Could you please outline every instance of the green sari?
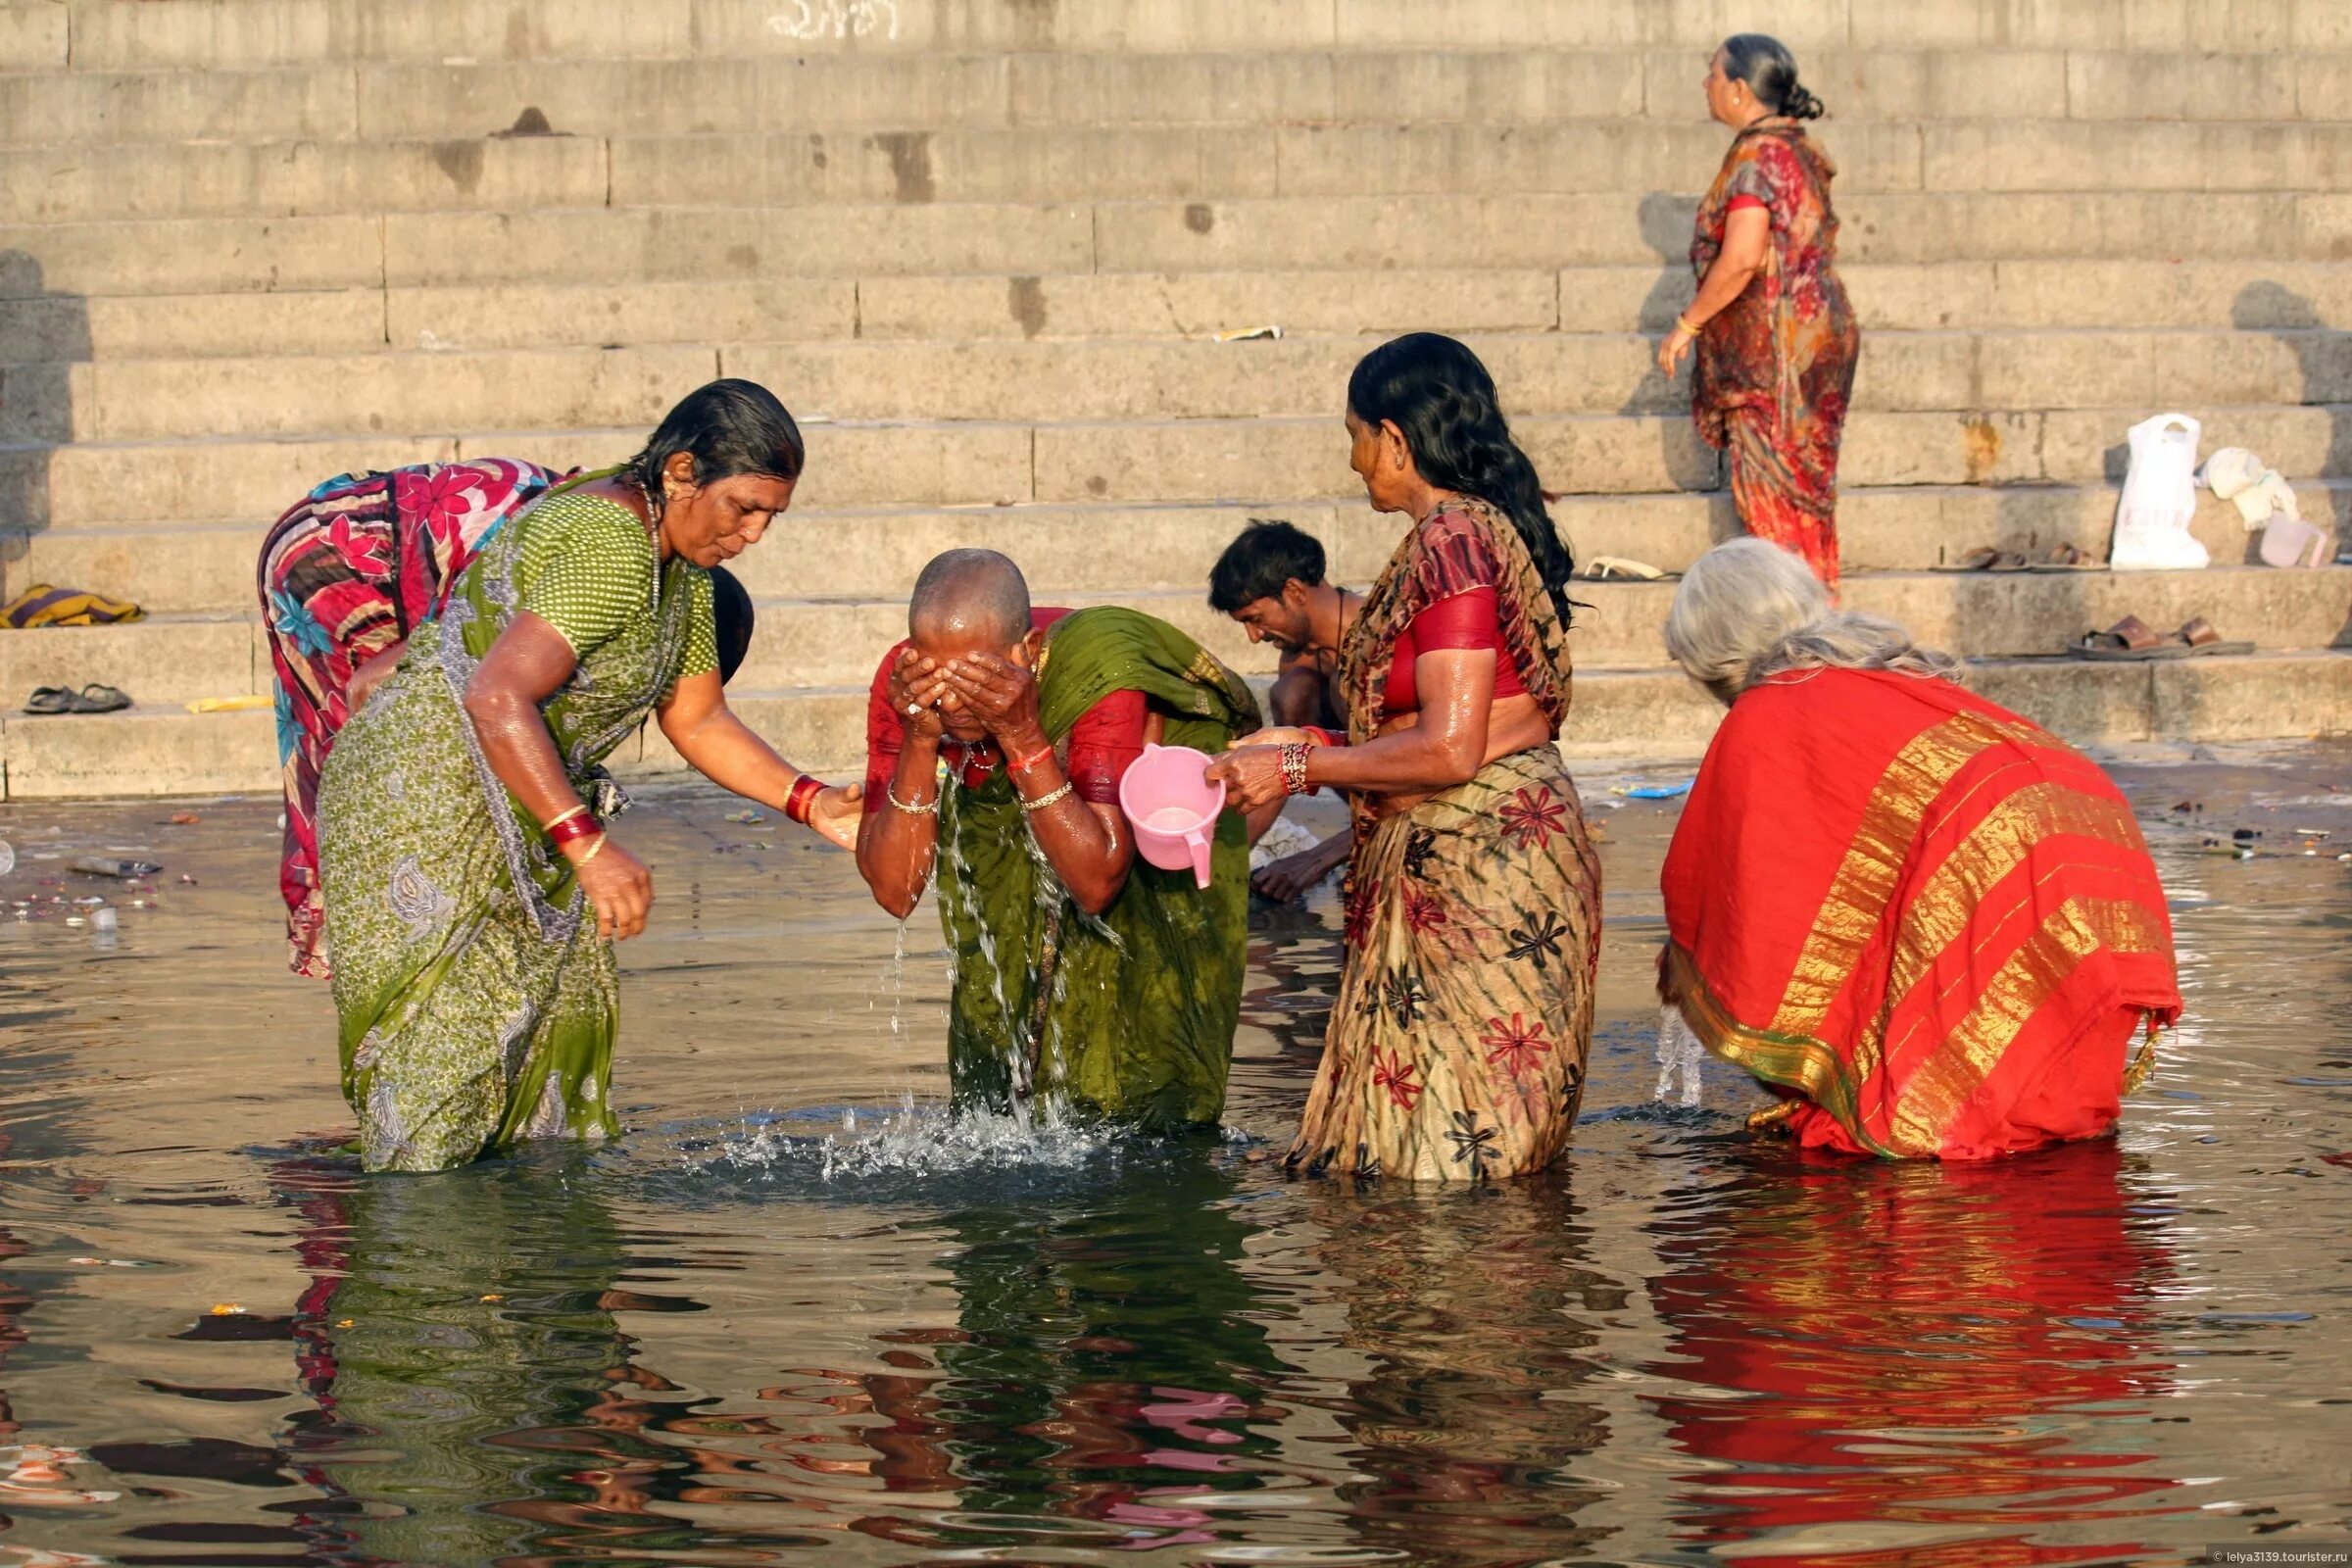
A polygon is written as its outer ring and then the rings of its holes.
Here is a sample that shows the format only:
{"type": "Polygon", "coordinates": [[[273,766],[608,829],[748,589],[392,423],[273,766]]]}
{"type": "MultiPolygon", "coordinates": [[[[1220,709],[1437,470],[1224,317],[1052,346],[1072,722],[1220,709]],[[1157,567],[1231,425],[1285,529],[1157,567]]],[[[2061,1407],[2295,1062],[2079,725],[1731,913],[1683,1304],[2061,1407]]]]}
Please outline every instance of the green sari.
{"type": "Polygon", "coordinates": [[[626,804],[600,764],[649,715],[679,678],[716,667],[709,575],[680,559],[662,569],[642,522],[617,503],[559,489],[513,521],[460,578],[440,618],[418,628],[398,669],[342,731],[321,777],[320,847],[344,1094],[359,1116],[362,1158],[368,1169],[435,1170],[466,1162],[530,1137],[606,1138],[619,1129],[607,1102],[617,1010],[615,963],[569,865],[492,771],[462,704],[474,669],[515,614],[529,610],[564,635],[579,656],[574,674],[541,709],[572,785],[606,821],[626,804]]]}
{"type": "MultiPolygon", "coordinates": [[[[944,794],[938,891],[946,937],[956,965],[948,1043],[955,1103],[1006,1109],[1019,1089],[1077,1120],[1116,1120],[1163,1131],[1216,1122],[1222,1108],[1245,968],[1248,869],[1247,824],[1239,812],[1222,815],[1214,841],[1211,885],[1200,890],[1191,871],[1165,871],[1136,858],[1122,892],[1099,918],[1080,911],[1033,847],[1013,785],[1001,767],[980,788],[948,787],[944,794]]],[[[1257,723],[1257,706],[1246,683],[1174,627],[1129,609],[1103,607],[1076,612],[1050,626],[1037,679],[1043,726],[1059,748],[1086,710],[1116,691],[1140,691],[1163,723],[1162,744],[1217,753],[1257,723]]]]}

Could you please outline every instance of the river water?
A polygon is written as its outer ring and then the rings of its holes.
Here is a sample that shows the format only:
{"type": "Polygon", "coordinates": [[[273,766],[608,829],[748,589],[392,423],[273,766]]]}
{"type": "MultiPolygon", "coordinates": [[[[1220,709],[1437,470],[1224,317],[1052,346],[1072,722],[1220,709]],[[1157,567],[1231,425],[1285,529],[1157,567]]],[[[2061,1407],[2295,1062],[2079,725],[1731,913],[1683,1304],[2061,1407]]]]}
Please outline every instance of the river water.
{"type": "Polygon", "coordinates": [[[2115,1141],[1971,1170],[1801,1160],[1742,1131],[1753,1092],[1713,1062],[1697,1108],[1656,1102],[1656,870],[1676,806],[1635,801],[1606,815],[1607,932],[1592,1084],[1571,1158],[1544,1178],[1487,1191],[1289,1182],[1275,1161],[1309,1080],[1339,958],[1332,898],[1258,922],[1226,1140],[1170,1148],[1032,1127],[941,1125],[946,959],[927,905],[900,942],[842,858],[710,792],[656,793],[623,825],[658,876],[654,931],[625,949],[620,1144],[427,1177],[363,1178],[348,1159],[325,989],[285,974],[274,922],[274,804],[131,805],[0,808],[20,861],[1,894],[0,982],[0,1564],[1713,1563],[1969,1565],[2194,1561],[2210,1546],[2352,1545],[2352,751],[2308,746],[2121,763],[2173,893],[2190,1013],[2115,1141]],[[151,895],[64,874],[72,855],[142,846],[167,864],[151,895]],[[121,907],[111,935],[48,900],[105,894],[121,907]],[[2240,826],[2261,833],[2248,859],[2207,846],[2240,826]]]}

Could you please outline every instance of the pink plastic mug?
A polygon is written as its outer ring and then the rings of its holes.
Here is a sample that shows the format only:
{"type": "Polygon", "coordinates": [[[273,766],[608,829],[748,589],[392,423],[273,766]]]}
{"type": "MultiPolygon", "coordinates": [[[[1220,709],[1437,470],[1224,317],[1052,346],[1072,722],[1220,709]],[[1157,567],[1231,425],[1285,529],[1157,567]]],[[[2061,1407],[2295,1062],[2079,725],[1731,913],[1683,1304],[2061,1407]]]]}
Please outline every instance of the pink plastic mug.
{"type": "Polygon", "coordinates": [[[1147,745],[1142,757],[1128,767],[1119,787],[1120,805],[1134,832],[1137,849],[1149,863],[1169,870],[1193,869],[1199,887],[1205,889],[1211,881],[1211,844],[1227,794],[1223,781],[1211,783],[1203,776],[1211,758],[1193,748],[1147,745]]]}

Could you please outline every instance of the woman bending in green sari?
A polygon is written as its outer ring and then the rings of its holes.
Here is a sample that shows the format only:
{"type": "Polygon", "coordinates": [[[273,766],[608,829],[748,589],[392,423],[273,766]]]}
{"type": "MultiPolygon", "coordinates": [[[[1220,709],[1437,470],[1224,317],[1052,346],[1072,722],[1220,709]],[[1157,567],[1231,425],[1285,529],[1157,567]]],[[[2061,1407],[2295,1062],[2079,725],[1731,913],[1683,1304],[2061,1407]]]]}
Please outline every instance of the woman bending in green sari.
{"type": "Polygon", "coordinates": [[[400,664],[342,732],[320,781],[319,835],[345,1095],[359,1116],[361,1152],[368,1169],[446,1169],[533,1137],[602,1138],[618,1131],[608,1094],[618,997],[612,943],[642,932],[654,899],[651,873],[605,827],[626,802],[600,764],[652,712],[684,760],[710,779],[847,845],[856,828],[858,788],[830,789],[788,764],[727,709],[719,676],[709,569],[757,542],[789,504],[805,459],[799,430],[774,395],[753,383],[722,379],[681,401],[632,462],[553,490],[508,525],[458,580],[438,620],[417,628],[400,664]]]}
{"type": "Polygon", "coordinates": [[[1216,1123],[1222,1108],[1245,966],[1248,869],[1247,823],[1228,812],[1217,825],[1210,885],[1138,861],[1116,798],[1120,777],[1149,742],[1219,752],[1259,717],[1246,684],[1173,626],[1121,607],[1034,612],[1018,567],[993,551],[954,550],[934,560],[918,578],[909,607],[910,639],[888,653],[873,682],[859,868],[883,907],[905,920],[936,876],[943,923],[956,967],[948,1044],[955,1104],[1001,1109],[1027,1100],[1078,1121],[1118,1121],[1162,1131],[1216,1123]]]}

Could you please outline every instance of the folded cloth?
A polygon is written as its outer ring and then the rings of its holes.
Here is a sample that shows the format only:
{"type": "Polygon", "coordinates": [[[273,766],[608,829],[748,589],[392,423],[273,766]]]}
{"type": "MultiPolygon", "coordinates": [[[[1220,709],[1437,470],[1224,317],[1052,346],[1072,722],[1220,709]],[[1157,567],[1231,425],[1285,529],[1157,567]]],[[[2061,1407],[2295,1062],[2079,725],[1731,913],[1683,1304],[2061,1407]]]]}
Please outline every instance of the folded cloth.
{"type": "Polygon", "coordinates": [[[132,621],[143,618],[145,612],[133,602],[111,599],[85,590],[35,584],[0,608],[0,621],[9,627],[21,629],[54,626],[84,626],[132,621]]]}

